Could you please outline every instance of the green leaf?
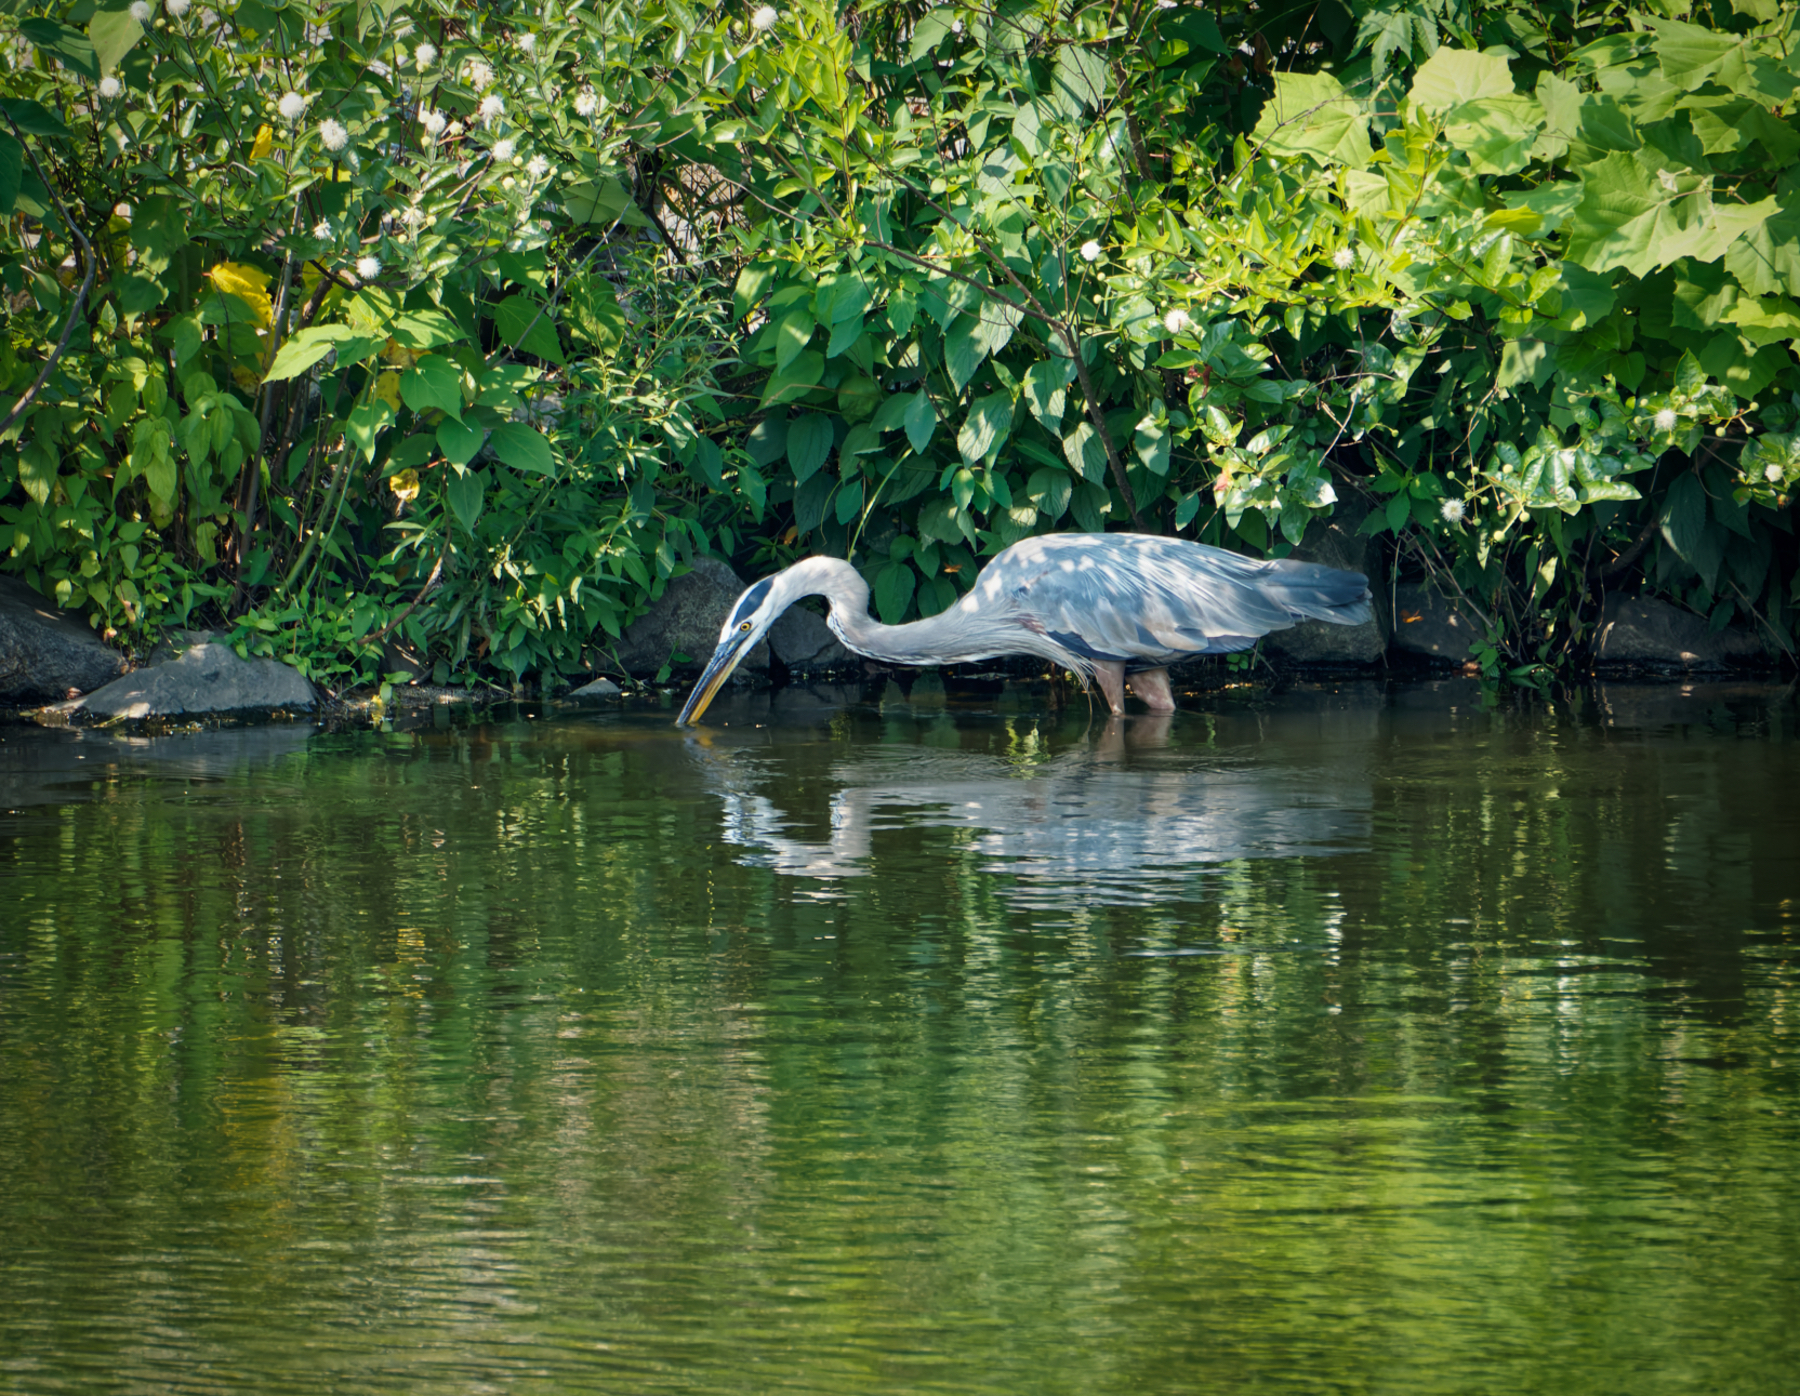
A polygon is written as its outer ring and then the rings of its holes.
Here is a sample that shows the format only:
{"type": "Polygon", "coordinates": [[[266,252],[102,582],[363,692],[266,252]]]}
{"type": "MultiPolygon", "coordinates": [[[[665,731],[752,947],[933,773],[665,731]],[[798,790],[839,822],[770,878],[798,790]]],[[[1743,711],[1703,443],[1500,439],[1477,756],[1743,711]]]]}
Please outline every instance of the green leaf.
{"type": "Polygon", "coordinates": [[[1058,48],[1053,73],[1053,88],[1057,103],[1069,119],[1079,118],[1084,109],[1098,110],[1105,105],[1113,86],[1111,74],[1102,56],[1076,43],[1065,43],[1058,48]]]}
{"type": "Polygon", "coordinates": [[[22,145],[9,134],[0,131],[0,215],[8,214],[13,211],[21,185],[24,166],[24,151],[22,145]]]}
{"type": "Polygon", "coordinates": [[[1053,522],[1061,517],[1070,505],[1073,483],[1067,472],[1060,468],[1046,467],[1034,472],[1027,483],[1026,494],[1033,504],[1053,522]]]}
{"type": "Polygon", "coordinates": [[[415,350],[424,350],[455,343],[466,338],[464,331],[450,316],[439,310],[424,308],[403,311],[391,322],[391,335],[401,346],[415,350]]]}
{"type": "Polygon", "coordinates": [[[859,477],[844,482],[837,493],[835,503],[835,516],[838,523],[847,526],[859,515],[862,509],[864,490],[864,481],[859,477]]]}
{"type": "Polygon", "coordinates": [[[905,337],[911,333],[918,307],[918,289],[910,283],[890,293],[887,301],[886,310],[890,327],[896,336],[905,337]]]}
{"type": "Polygon", "coordinates": [[[1655,50],[1663,77],[1674,86],[1691,92],[1710,77],[1722,86],[1734,88],[1746,80],[1748,54],[1742,38],[1677,20],[1645,16],[1657,35],[1655,50]]]}
{"type": "Polygon", "coordinates": [[[127,10],[102,10],[95,13],[89,22],[87,32],[100,70],[104,73],[115,69],[120,59],[143,38],[144,30],[127,10]]]}
{"type": "Polygon", "coordinates": [[[463,409],[462,370],[458,365],[441,355],[428,354],[419,358],[412,368],[401,374],[400,392],[403,402],[416,413],[436,408],[459,420],[463,409]]]}
{"type": "Polygon", "coordinates": [[[1525,169],[1544,123],[1544,108],[1534,96],[1510,94],[1462,103],[1451,112],[1443,133],[1452,146],[1468,154],[1471,172],[1480,175],[1509,175],[1525,169]]]}
{"type": "Polygon", "coordinates": [[[1700,262],[1711,262],[1724,255],[1739,239],[1761,227],[1779,210],[1779,204],[1773,196],[1751,204],[1712,205],[1706,216],[1667,240],[1658,252],[1664,266],[1683,256],[1689,256],[1700,262]]]}
{"type": "Polygon", "coordinates": [[[69,129],[57,115],[37,102],[21,98],[0,98],[0,110],[22,133],[51,138],[67,138],[71,134],[69,129]]]}
{"type": "Polygon", "coordinates": [[[833,428],[829,418],[819,413],[807,413],[790,422],[787,437],[787,455],[797,483],[803,483],[816,473],[829,457],[833,436],[833,428]]]}
{"type": "Polygon", "coordinates": [[[824,373],[824,357],[817,350],[808,350],[799,354],[785,372],[778,372],[770,377],[765,385],[763,407],[795,402],[818,385],[824,373]]]}
{"type": "Polygon", "coordinates": [[[552,446],[540,430],[522,423],[505,423],[493,429],[489,440],[493,453],[501,462],[521,471],[549,476],[557,474],[557,462],[552,446]]]}
{"type": "Polygon", "coordinates": [[[1169,470],[1172,438],[1167,425],[1147,415],[1137,424],[1134,443],[1137,454],[1144,466],[1158,476],[1166,476],[1169,470]]]}
{"type": "Polygon", "coordinates": [[[1065,389],[1075,376],[1075,365],[1073,359],[1054,357],[1036,362],[1027,370],[1023,385],[1025,399],[1034,416],[1052,433],[1060,437],[1065,407],[1065,389]]]}
{"type": "Polygon", "coordinates": [[[1500,366],[1495,381],[1497,386],[1503,389],[1513,388],[1524,382],[1530,382],[1535,386],[1542,386],[1554,368],[1556,360],[1555,346],[1539,339],[1508,340],[1503,346],[1500,366]]]}
{"type": "Polygon", "coordinates": [[[873,591],[878,613],[884,624],[897,625],[904,621],[915,589],[915,575],[913,567],[905,562],[890,562],[877,574],[873,591]]]}
{"type": "Polygon", "coordinates": [[[1499,54],[1440,47],[1416,72],[1408,100],[1425,111],[1446,111],[1466,102],[1513,95],[1514,87],[1507,59],[1499,54]]]}
{"type": "Polygon", "coordinates": [[[44,18],[28,18],[18,22],[19,33],[38,48],[50,51],[68,67],[90,79],[97,80],[101,75],[93,44],[85,34],[68,26],[44,18]]]}
{"type": "Polygon", "coordinates": [[[1368,163],[1371,155],[1367,121],[1359,103],[1329,74],[1276,73],[1274,93],[1264,105],[1252,137],[1271,153],[1288,156],[1307,155],[1322,163],[1338,163],[1360,169],[1368,163]]]}
{"type": "Polygon", "coordinates": [[[563,193],[563,203],[572,222],[610,225],[616,222],[635,227],[647,228],[652,226],[650,219],[636,206],[623,184],[615,177],[608,175],[572,184],[563,193]]]}
{"type": "Polygon", "coordinates": [[[907,437],[915,453],[922,454],[935,431],[937,422],[936,412],[927,391],[922,388],[912,398],[903,415],[903,423],[907,437]]]}
{"type": "Polygon", "coordinates": [[[377,399],[359,405],[351,411],[345,423],[345,433],[357,446],[367,460],[373,461],[376,453],[376,443],[382,431],[392,424],[396,413],[387,401],[377,399]]]}
{"type": "Polygon", "coordinates": [[[329,324],[301,329],[287,340],[276,355],[265,380],[271,382],[289,380],[305,372],[322,360],[338,345],[357,337],[348,325],[329,324]]]}
{"type": "Polygon", "coordinates": [[[472,530],[483,509],[485,489],[485,472],[452,470],[446,485],[446,493],[453,512],[466,529],[472,530]]]}
{"type": "Polygon", "coordinates": [[[954,387],[959,394],[965,388],[988,352],[985,335],[978,315],[958,316],[945,338],[944,353],[945,366],[954,387]]]}
{"type": "Polygon", "coordinates": [[[1671,171],[1662,166],[1655,151],[1638,150],[1611,154],[1584,170],[1582,200],[1566,224],[1567,258],[1596,273],[1622,267],[1641,278],[1673,261],[1682,252],[1672,251],[1686,224],[1703,218],[1700,196],[1707,182],[1689,170],[1671,171]]]}
{"type": "Polygon", "coordinates": [[[1098,483],[1106,479],[1107,459],[1104,444],[1092,423],[1083,420],[1063,440],[1063,453],[1071,467],[1087,481],[1098,483]]]}
{"type": "Polygon", "coordinates": [[[445,420],[438,425],[436,435],[438,446],[445,459],[454,465],[466,466],[480,450],[485,440],[486,434],[482,428],[452,420],[445,420]]]}
{"type": "Polygon", "coordinates": [[[786,372],[795,359],[804,351],[816,326],[816,321],[810,309],[802,307],[789,312],[778,324],[775,331],[776,367],[777,373],[786,372]]]}
{"type": "Polygon", "coordinates": [[[492,317],[502,341],[508,345],[559,366],[565,363],[553,313],[549,308],[515,293],[491,308],[492,317]]]}
{"type": "Polygon", "coordinates": [[[957,445],[960,456],[971,466],[992,461],[1010,433],[1013,414],[1013,403],[1010,394],[1003,391],[983,397],[972,405],[958,433],[957,445]]]}

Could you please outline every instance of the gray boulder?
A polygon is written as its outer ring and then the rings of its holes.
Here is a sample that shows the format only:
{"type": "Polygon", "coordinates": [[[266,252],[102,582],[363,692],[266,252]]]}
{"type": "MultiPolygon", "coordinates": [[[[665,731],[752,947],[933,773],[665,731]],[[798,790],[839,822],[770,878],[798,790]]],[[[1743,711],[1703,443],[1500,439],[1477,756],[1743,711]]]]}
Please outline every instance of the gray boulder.
{"type": "Polygon", "coordinates": [[[622,691],[618,685],[605,678],[598,678],[591,682],[573,690],[566,695],[566,700],[576,702],[596,702],[621,696],[622,691]]]}
{"type": "Polygon", "coordinates": [[[130,666],[123,655],[107,646],[80,618],[64,612],[17,577],[0,577],[0,701],[26,702],[68,698],[69,694],[90,691],[126,672],[130,666]]]}
{"type": "Polygon", "coordinates": [[[312,685],[294,667],[270,658],[242,659],[226,644],[212,639],[188,645],[173,657],[119,678],[72,702],[56,705],[55,711],[69,717],[134,720],[157,717],[199,717],[234,713],[313,710],[317,701],[312,685]]]}
{"type": "Polygon", "coordinates": [[[1660,600],[1608,593],[1592,651],[1595,664],[1602,667],[1637,665],[1691,669],[1722,669],[1734,664],[1759,663],[1767,658],[1765,647],[1753,632],[1737,626],[1713,632],[1705,618],[1660,600]]]}
{"type": "MultiPolygon", "coordinates": [[[[651,679],[676,652],[687,655],[687,662],[676,661],[677,669],[690,670],[700,668],[716,649],[722,628],[745,584],[725,562],[710,558],[696,558],[689,573],[669,581],[661,598],[625,631],[616,648],[618,660],[629,677],[651,679]]],[[[747,655],[740,668],[756,672],[766,671],[770,663],[767,640],[747,655]]]]}
{"type": "Polygon", "coordinates": [[[1484,638],[1485,628],[1454,601],[1429,584],[1406,584],[1395,588],[1392,642],[1396,650],[1460,665],[1469,661],[1471,642],[1484,638]]]}
{"type": "Polygon", "coordinates": [[[1314,520],[1292,557],[1365,574],[1375,597],[1372,619],[1360,625],[1345,626],[1309,621],[1267,636],[1264,649],[1289,663],[1299,665],[1374,665],[1384,657],[1389,640],[1389,621],[1380,547],[1374,538],[1359,535],[1357,531],[1369,508],[1358,495],[1341,498],[1329,519],[1314,520]]]}
{"type": "Polygon", "coordinates": [[[784,614],[769,631],[768,644],[786,667],[797,674],[826,672],[861,662],[840,643],[823,618],[814,612],[797,606],[784,614]]]}

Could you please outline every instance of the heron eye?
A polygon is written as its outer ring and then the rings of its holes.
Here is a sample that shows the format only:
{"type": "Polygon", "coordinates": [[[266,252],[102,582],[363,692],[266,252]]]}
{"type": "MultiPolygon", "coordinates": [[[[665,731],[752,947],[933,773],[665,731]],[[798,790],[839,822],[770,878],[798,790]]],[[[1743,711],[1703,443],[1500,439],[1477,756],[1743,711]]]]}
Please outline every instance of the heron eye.
{"type": "Polygon", "coordinates": [[[744,621],[739,628],[741,633],[748,633],[752,628],[752,623],[749,621],[744,621]]]}

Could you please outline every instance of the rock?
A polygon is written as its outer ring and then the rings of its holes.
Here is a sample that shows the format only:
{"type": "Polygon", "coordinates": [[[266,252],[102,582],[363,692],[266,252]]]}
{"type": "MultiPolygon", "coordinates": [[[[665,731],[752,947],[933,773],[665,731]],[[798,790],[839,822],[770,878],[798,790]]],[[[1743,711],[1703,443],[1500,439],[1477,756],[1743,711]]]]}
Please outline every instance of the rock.
{"type": "Polygon", "coordinates": [[[0,577],[0,700],[27,701],[67,698],[72,690],[78,693],[93,690],[129,670],[127,658],[109,647],[79,618],[64,612],[17,577],[0,577]]]}
{"type": "Polygon", "coordinates": [[[69,703],[54,705],[50,712],[71,718],[112,718],[133,720],[154,717],[193,717],[232,713],[313,710],[317,700],[311,684],[294,667],[270,658],[243,659],[219,640],[205,639],[187,646],[175,657],[133,672],[69,703]]]}
{"type": "Polygon", "coordinates": [[[619,697],[622,693],[621,687],[609,680],[602,677],[572,691],[565,696],[567,701],[580,702],[594,702],[619,697]]]}
{"type": "MultiPolygon", "coordinates": [[[[725,562],[710,558],[695,559],[690,572],[669,582],[661,598],[654,602],[647,613],[629,626],[616,647],[618,659],[629,677],[652,678],[676,652],[689,656],[686,661],[676,661],[676,668],[688,672],[700,669],[715,651],[722,627],[746,585],[725,562]]],[[[766,671],[769,665],[768,641],[758,645],[744,660],[739,670],[766,671]]]]}
{"type": "Polygon", "coordinates": [[[1264,640],[1267,651],[1294,665],[1372,665],[1381,662],[1388,646],[1389,624],[1380,548],[1374,538],[1359,535],[1357,529],[1369,511],[1358,495],[1341,499],[1329,520],[1316,520],[1309,526],[1300,546],[1291,553],[1294,558],[1366,574],[1374,596],[1374,613],[1369,621],[1355,627],[1307,621],[1287,630],[1274,632],[1264,640]]]}
{"type": "Polygon", "coordinates": [[[797,605],[788,611],[777,621],[768,634],[768,645],[787,668],[797,674],[819,673],[834,670],[861,662],[842,645],[821,616],[797,605]]]}
{"type": "Polygon", "coordinates": [[[1593,648],[1594,663],[1601,667],[1640,665],[1694,669],[1721,669],[1733,664],[1761,663],[1766,657],[1765,648],[1753,632],[1737,626],[1714,632],[1703,617],[1660,600],[1611,593],[1606,596],[1593,648]]]}
{"type": "Polygon", "coordinates": [[[1460,665],[1470,660],[1470,643],[1484,637],[1486,628],[1430,584],[1406,584],[1395,588],[1392,645],[1398,650],[1460,665]]]}

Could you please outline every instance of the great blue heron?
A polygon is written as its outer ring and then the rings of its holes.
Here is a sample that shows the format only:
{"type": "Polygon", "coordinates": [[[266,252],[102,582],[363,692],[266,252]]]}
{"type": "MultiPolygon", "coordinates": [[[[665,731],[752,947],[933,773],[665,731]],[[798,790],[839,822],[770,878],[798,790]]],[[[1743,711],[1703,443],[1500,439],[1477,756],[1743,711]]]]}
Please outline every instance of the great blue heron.
{"type": "Polygon", "coordinates": [[[1365,575],[1289,559],[1258,561],[1210,546],[1173,538],[1121,533],[1080,533],[1032,537],[1006,548],[987,565],[969,592],[939,615],[891,627],[868,615],[869,586],[849,562],[829,557],[811,557],[747,588],[733,608],[706,669],[677,721],[683,726],[700,717],[721,685],[793,601],[817,594],[829,600],[828,624],[845,647],[872,660],[911,665],[950,664],[1023,653],[1048,660],[1099,686],[1113,714],[1122,714],[1127,674],[1133,691],[1154,712],[1174,711],[1166,665],[1179,659],[1248,649],[1263,635],[1309,618],[1343,625],[1363,623],[1370,617],[1371,596],[1365,575]]]}

